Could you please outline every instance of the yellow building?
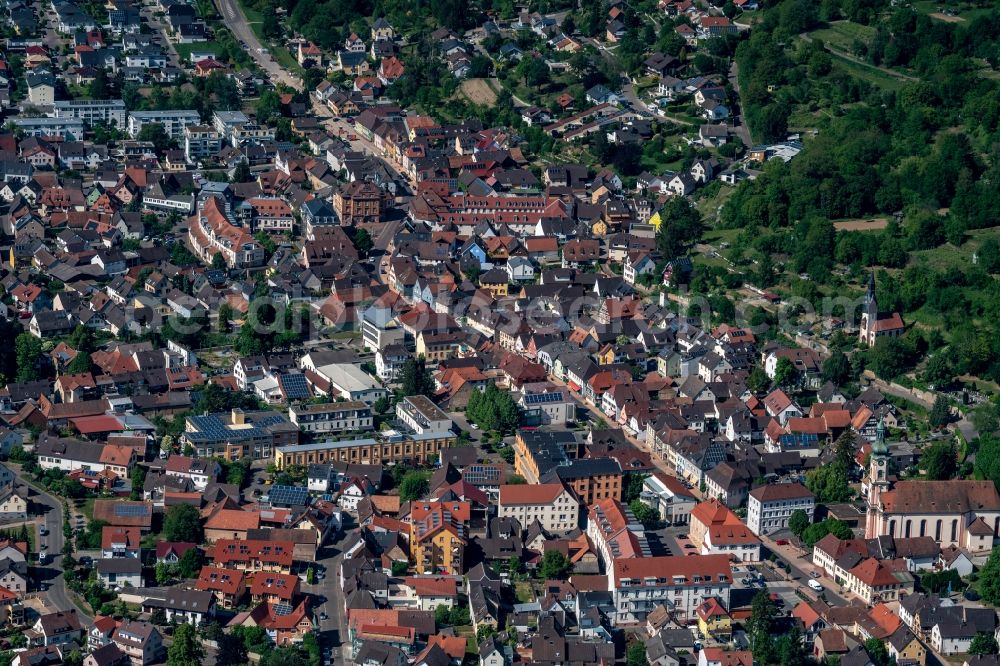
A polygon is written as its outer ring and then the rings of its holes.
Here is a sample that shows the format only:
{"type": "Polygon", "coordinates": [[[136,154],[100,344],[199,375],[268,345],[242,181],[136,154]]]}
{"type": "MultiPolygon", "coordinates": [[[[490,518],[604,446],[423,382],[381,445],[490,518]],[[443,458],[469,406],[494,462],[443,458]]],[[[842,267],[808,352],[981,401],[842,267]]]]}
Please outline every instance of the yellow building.
{"type": "Polygon", "coordinates": [[[479,281],[479,286],[489,291],[494,298],[503,297],[507,296],[509,287],[508,282],[509,277],[507,273],[501,269],[495,268],[481,275],[479,281]]]}
{"type": "Polygon", "coordinates": [[[888,653],[900,666],[926,666],[926,648],[908,627],[900,626],[894,633],[885,640],[888,653]]]}
{"type": "Polygon", "coordinates": [[[293,465],[307,466],[313,464],[322,464],[337,461],[359,464],[382,464],[402,462],[413,462],[426,465],[443,448],[456,445],[457,437],[451,432],[435,432],[404,434],[393,431],[384,431],[371,438],[319,442],[275,448],[274,459],[276,467],[281,470],[293,465]]]}
{"type": "Polygon", "coordinates": [[[710,597],[700,604],[696,610],[699,630],[703,636],[711,636],[718,639],[728,640],[732,633],[732,621],[731,617],[720,601],[715,597],[710,597]]]}
{"type": "Polygon", "coordinates": [[[460,575],[464,573],[464,550],[468,533],[467,527],[471,517],[471,505],[467,502],[450,502],[437,501],[415,503],[411,505],[410,544],[411,555],[417,575],[441,574],[460,575]]]}

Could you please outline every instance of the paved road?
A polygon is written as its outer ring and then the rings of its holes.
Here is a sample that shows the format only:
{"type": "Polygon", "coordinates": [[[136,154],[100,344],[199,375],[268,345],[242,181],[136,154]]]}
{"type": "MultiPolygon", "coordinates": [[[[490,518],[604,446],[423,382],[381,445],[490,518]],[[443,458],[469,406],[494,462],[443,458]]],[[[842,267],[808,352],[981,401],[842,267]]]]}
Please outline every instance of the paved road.
{"type": "MultiPolygon", "coordinates": [[[[731,124],[731,131],[738,136],[749,150],[753,145],[749,129],[745,122],[745,115],[741,114],[733,117],[731,124]]],[[[738,65],[734,59],[728,74],[728,79],[739,102],[741,111],[743,108],[743,102],[740,93],[738,78],[738,65]]]]}
{"type": "Polygon", "coordinates": [[[303,86],[302,80],[285,70],[268,54],[263,53],[263,46],[257,38],[239,4],[238,0],[215,0],[216,6],[226,25],[233,33],[237,39],[248,46],[248,53],[273,82],[283,83],[296,90],[301,90],[303,86]]]}
{"type": "MultiPolygon", "coordinates": [[[[792,571],[788,582],[797,585],[808,597],[813,598],[818,595],[808,587],[809,573],[817,569],[812,564],[810,556],[791,545],[781,546],[777,545],[773,539],[762,535],[761,540],[765,547],[781,556],[782,559],[790,564],[792,571]]],[[[840,594],[841,586],[830,578],[822,574],[818,579],[824,588],[823,596],[832,605],[844,605],[848,604],[846,595],[840,594]]]]}
{"type": "Polygon", "coordinates": [[[35,513],[42,513],[43,522],[49,533],[46,537],[39,536],[39,551],[41,544],[45,544],[49,559],[46,565],[34,567],[34,571],[37,582],[44,582],[49,586],[47,591],[39,594],[51,611],[63,611],[75,609],[85,625],[92,624],[92,618],[84,614],[71,600],[62,575],[63,567],[62,549],[65,541],[63,530],[63,508],[61,500],[38,487],[22,472],[19,465],[10,464],[11,469],[16,472],[19,482],[30,487],[29,502],[35,513]]]}
{"type": "Polygon", "coordinates": [[[340,665],[350,663],[348,636],[344,598],[337,581],[345,543],[353,529],[349,527],[345,531],[341,532],[332,543],[324,547],[318,556],[317,563],[324,572],[324,577],[314,585],[302,584],[303,591],[316,597],[317,601],[313,610],[319,623],[319,639],[324,652],[324,664],[328,648],[334,665],[340,665]]]}

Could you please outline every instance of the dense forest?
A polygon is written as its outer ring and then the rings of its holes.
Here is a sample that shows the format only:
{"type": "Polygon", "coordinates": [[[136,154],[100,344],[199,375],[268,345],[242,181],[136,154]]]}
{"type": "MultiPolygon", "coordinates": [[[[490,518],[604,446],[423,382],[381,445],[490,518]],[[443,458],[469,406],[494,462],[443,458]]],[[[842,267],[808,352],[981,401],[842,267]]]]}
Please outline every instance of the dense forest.
{"type": "Polygon", "coordinates": [[[769,288],[782,280],[774,262],[784,259],[788,273],[807,275],[808,283],[792,278],[792,289],[814,299],[841,293],[870,267],[877,267],[881,307],[902,312],[912,328],[903,339],[882,345],[870,355],[880,374],[891,376],[912,368],[930,352],[940,359],[932,365],[935,381],[965,373],[1000,381],[1000,326],[993,315],[1000,310],[1000,259],[996,234],[979,235],[1000,221],[1000,81],[988,75],[1000,52],[1000,9],[984,10],[971,20],[947,23],[885,0],[783,0],[762,11],[750,35],[736,49],[743,112],[757,142],[786,140],[792,119],[798,129],[808,122],[816,131],[803,133],[804,150],[788,164],[775,159],[761,166],[758,178],[740,184],[718,216],[721,227],[742,230],[731,256],[748,267],[750,281],[769,288]],[[893,85],[879,85],[853,74],[841,55],[805,33],[847,19],[875,30],[869,44],[855,44],[853,57],[894,69],[884,72],[893,85]],[[880,231],[835,232],[832,219],[888,218],[888,226],[880,231]],[[951,261],[929,260],[947,254],[951,261]]]}

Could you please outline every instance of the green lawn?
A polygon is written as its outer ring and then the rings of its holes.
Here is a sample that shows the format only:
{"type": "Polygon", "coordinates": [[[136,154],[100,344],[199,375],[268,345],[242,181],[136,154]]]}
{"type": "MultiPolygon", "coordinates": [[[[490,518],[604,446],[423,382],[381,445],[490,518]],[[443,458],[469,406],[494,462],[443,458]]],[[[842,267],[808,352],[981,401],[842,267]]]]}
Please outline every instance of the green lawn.
{"type": "Polygon", "coordinates": [[[525,581],[515,582],[515,595],[519,603],[529,603],[534,601],[535,597],[530,583],[525,581]]]}

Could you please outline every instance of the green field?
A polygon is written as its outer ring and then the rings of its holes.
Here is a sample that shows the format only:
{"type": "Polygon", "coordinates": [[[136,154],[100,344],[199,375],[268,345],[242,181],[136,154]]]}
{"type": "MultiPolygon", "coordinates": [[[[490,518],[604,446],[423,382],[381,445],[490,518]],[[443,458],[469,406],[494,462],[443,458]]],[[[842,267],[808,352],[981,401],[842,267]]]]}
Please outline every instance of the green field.
{"type": "Polygon", "coordinates": [[[847,21],[833,22],[829,27],[813,31],[809,36],[820,40],[834,48],[849,53],[853,53],[853,44],[856,40],[866,44],[870,44],[875,34],[875,29],[869,26],[865,26],[847,21]]]}
{"type": "Polygon", "coordinates": [[[835,53],[831,53],[834,63],[834,67],[846,73],[855,78],[865,81],[874,86],[888,90],[898,90],[906,84],[906,80],[886,73],[872,66],[867,66],[840,56],[835,53]]]}

